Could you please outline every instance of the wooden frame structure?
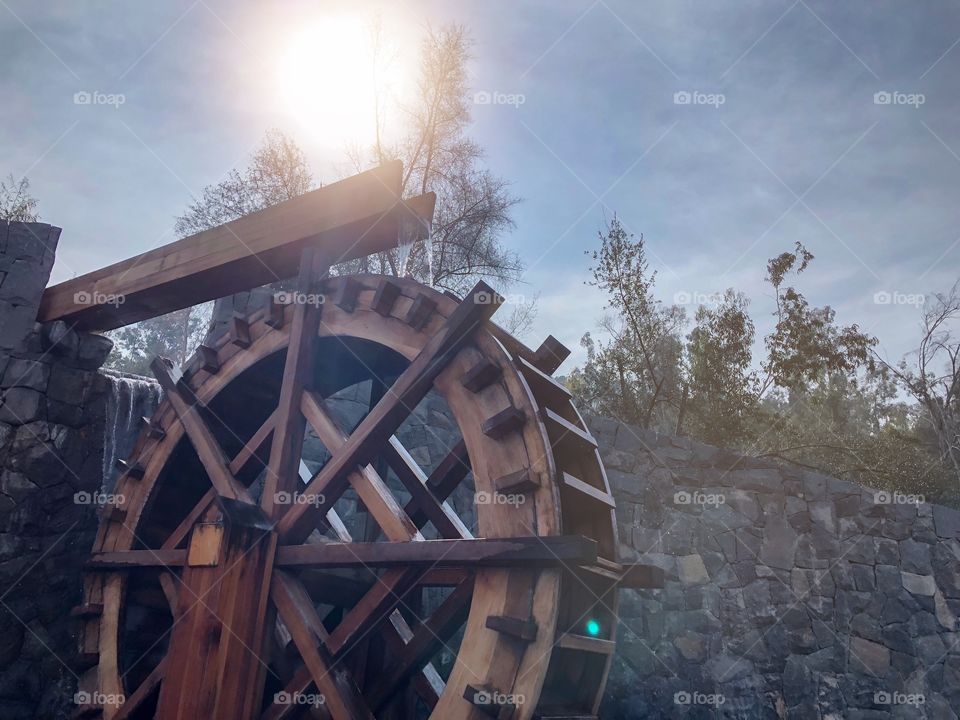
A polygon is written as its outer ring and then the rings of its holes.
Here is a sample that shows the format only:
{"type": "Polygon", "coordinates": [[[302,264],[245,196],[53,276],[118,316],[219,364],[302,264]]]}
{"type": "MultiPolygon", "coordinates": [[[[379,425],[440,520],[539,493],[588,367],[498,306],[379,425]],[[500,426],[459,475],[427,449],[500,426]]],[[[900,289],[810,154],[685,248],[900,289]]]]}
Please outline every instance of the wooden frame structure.
{"type": "MultiPolygon", "coordinates": [[[[159,358],[152,365],[165,399],[145,425],[130,458],[122,462],[116,493],[125,504],[105,509],[76,615],[81,623],[82,688],[101,701],[79,709],[80,717],[181,719],[406,718],[587,718],[596,717],[613,652],[617,619],[616,588],[624,583],[651,586],[663,580],[655,567],[618,565],[614,504],[596,446],[565,388],[550,376],[567,353],[552,337],[534,352],[489,321],[501,299],[482,282],[462,301],[407,279],[372,276],[328,277],[330,261],[342,258],[363,217],[326,229],[334,244],[310,241],[291,231],[269,251],[275,269],[292,270],[281,257],[297,253],[298,295],[325,299],[324,303],[275,304],[235,323],[213,346],[201,346],[182,370],[159,358]],[[400,429],[428,394],[445,400],[461,436],[435,468],[423,469],[398,439],[400,429]],[[370,383],[370,409],[352,430],[342,427],[325,399],[359,383],[370,383]],[[306,435],[321,442],[330,458],[312,473],[302,460],[306,435]],[[350,496],[371,521],[360,533],[343,521],[339,508],[350,496]],[[465,496],[474,507],[477,527],[471,529],[453,506],[465,496]],[[437,654],[456,656],[445,669],[437,654]]],[[[48,290],[47,315],[105,327],[179,304],[183,277],[219,278],[225,266],[183,258],[204,257],[203,238],[150,256],[173,271],[146,273],[129,286],[138,299],[136,311],[71,306],[61,285],[48,290]]],[[[123,288],[129,279],[103,271],[71,281],[70,288],[123,288]]],[[[396,224],[396,213],[432,207],[432,197],[398,206],[396,198],[372,228],[396,224]]]]}

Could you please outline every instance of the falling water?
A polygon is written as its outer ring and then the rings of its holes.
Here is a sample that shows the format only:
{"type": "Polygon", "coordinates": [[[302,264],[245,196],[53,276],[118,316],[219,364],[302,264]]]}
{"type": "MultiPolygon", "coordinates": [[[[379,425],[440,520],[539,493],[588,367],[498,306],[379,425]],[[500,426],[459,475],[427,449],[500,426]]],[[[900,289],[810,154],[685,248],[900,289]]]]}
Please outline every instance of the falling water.
{"type": "Polygon", "coordinates": [[[131,451],[141,428],[141,418],[151,416],[159,403],[160,397],[160,389],[157,383],[149,378],[103,369],[103,374],[109,379],[111,388],[107,400],[106,417],[104,427],[103,466],[103,492],[111,492],[116,479],[114,469],[117,458],[126,458],[131,451]]]}

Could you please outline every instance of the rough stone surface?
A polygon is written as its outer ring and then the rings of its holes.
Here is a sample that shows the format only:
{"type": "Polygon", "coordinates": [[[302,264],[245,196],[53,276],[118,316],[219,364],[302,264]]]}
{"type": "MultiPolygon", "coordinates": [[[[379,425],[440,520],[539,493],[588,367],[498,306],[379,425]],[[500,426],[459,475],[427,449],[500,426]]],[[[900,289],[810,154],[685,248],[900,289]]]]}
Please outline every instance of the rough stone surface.
{"type": "Polygon", "coordinates": [[[601,450],[617,501],[621,542],[630,559],[676,570],[676,579],[663,589],[621,591],[622,604],[637,609],[624,616],[601,718],[715,717],[768,719],[913,718],[956,718],[960,708],[960,541],[960,512],[931,505],[897,505],[889,495],[824,476],[739,457],[725,450],[699,445],[690,458],[669,454],[676,440],[600,418],[586,418],[601,450]],[[674,698],[716,699],[723,696],[722,705],[677,704],[674,698]],[[632,658],[646,656],[642,674],[632,658]],[[899,702],[922,696],[924,705],[899,702]],[[712,597],[712,610],[701,606],[704,597],[712,597]]]}

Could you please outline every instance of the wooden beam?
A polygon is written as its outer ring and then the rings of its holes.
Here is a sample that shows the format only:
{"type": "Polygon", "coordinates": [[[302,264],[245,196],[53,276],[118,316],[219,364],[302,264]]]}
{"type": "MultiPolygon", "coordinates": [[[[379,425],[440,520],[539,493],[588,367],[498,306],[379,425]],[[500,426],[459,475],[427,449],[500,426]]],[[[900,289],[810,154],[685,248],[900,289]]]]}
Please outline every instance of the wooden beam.
{"type": "Polygon", "coordinates": [[[200,415],[199,406],[191,391],[184,390],[179,371],[172,371],[162,358],[156,357],[151,364],[151,368],[172,407],[183,425],[184,431],[190,440],[216,492],[222,497],[242,501],[249,504],[253,502],[245,487],[239,483],[229,469],[230,463],[212,432],[200,415]]]}
{"type": "Polygon", "coordinates": [[[591,539],[579,536],[551,536],[464,540],[428,540],[416,542],[330,543],[307,545],[289,545],[278,548],[277,567],[386,567],[421,568],[472,566],[525,566],[542,567],[566,564],[575,565],[588,565],[596,562],[596,543],[591,539]]]}
{"type": "Polygon", "coordinates": [[[399,217],[408,208],[424,219],[431,219],[436,198],[430,193],[399,204],[402,164],[395,161],[150,251],[140,255],[48,288],[43,296],[39,312],[40,322],[63,319],[83,330],[107,330],[297,275],[300,252],[307,244],[318,244],[334,264],[388,249],[397,245],[399,217]]]}
{"type": "Polygon", "coordinates": [[[366,705],[358,689],[343,670],[335,668],[335,662],[324,645],[326,633],[309,597],[293,577],[278,571],[273,577],[271,588],[271,597],[317,687],[324,697],[326,706],[334,720],[373,720],[373,716],[366,705]]]}
{"type": "Polygon", "coordinates": [[[117,551],[94,553],[86,563],[87,567],[102,569],[116,569],[146,567],[162,567],[166,568],[179,567],[185,565],[187,556],[187,549],[143,549],[139,550],[117,551]]]}
{"type": "Polygon", "coordinates": [[[394,657],[385,673],[377,677],[365,695],[372,709],[376,712],[392,697],[402,683],[426,664],[429,659],[463,623],[468,615],[473,593],[474,581],[471,577],[454,590],[431,615],[420,624],[405,643],[402,650],[394,657]]]}
{"type": "MultiPolygon", "coordinates": [[[[306,425],[300,406],[301,395],[312,379],[317,331],[320,323],[321,307],[317,303],[299,302],[294,308],[279,400],[276,412],[276,422],[261,502],[261,506],[269,518],[277,519],[288,509],[277,502],[278,493],[292,494],[298,489],[299,481],[298,471],[301,460],[304,433],[306,425]]],[[[320,251],[315,248],[306,248],[302,253],[297,286],[298,295],[305,298],[318,291],[321,278],[329,269],[320,251]]]]}

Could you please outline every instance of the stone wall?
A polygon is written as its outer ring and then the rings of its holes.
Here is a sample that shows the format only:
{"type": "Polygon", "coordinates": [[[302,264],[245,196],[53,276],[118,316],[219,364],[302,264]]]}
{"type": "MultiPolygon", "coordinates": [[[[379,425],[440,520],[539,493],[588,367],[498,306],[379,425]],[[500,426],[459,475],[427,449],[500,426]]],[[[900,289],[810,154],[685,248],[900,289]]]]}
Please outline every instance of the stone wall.
{"type": "Polygon", "coordinates": [[[960,703],[960,541],[960,512],[765,461],[747,458],[681,438],[662,436],[604,418],[590,419],[615,493],[623,559],[648,561],[664,568],[668,579],[663,590],[622,591],[618,650],[602,715],[609,718],[707,717],[765,718],[956,718],[960,703]]]}
{"type": "Polygon", "coordinates": [[[42,326],[35,323],[39,300],[50,274],[60,230],[43,223],[0,223],[0,716],[5,719],[70,717],[75,680],[75,627],[67,613],[79,603],[81,592],[80,570],[94,540],[97,520],[95,506],[81,501],[101,490],[104,419],[110,381],[97,372],[113,345],[107,338],[74,332],[61,321],[42,326]]]}

